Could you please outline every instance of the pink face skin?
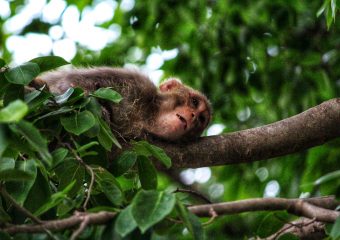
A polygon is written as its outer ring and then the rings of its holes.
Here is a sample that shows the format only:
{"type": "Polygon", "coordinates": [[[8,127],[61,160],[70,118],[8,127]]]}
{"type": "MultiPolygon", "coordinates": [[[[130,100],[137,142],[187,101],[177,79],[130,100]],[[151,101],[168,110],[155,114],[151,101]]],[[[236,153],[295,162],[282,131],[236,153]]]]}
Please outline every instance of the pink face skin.
{"type": "MultiPolygon", "coordinates": [[[[190,90],[187,103],[181,106],[178,106],[173,109],[169,109],[164,112],[161,112],[156,120],[154,128],[152,133],[162,138],[173,141],[173,140],[177,140],[189,133],[191,130],[196,131],[194,135],[199,136],[206,127],[209,122],[210,118],[210,113],[208,109],[207,103],[203,99],[200,94],[193,90],[190,90]]],[[[183,86],[179,81],[171,79],[167,81],[160,86],[161,92],[170,91],[176,87],[183,86]]]]}
{"type": "MultiPolygon", "coordinates": [[[[199,124],[197,117],[202,112],[199,110],[193,110],[186,106],[182,106],[174,109],[173,111],[161,114],[156,121],[156,129],[152,132],[156,135],[169,140],[176,140],[182,137],[192,129],[199,124]]],[[[200,132],[196,135],[200,135],[203,130],[206,126],[202,126],[198,131],[200,132]]]]}

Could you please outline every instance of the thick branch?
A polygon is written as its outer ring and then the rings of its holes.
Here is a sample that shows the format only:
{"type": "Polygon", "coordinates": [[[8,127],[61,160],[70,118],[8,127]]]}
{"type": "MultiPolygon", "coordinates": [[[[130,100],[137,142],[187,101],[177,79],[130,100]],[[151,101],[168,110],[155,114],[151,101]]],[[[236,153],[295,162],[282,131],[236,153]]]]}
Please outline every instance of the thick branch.
{"type": "Polygon", "coordinates": [[[204,137],[193,143],[183,144],[155,143],[166,150],[166,151],[172,159],[174,168],[197,167],[243,163],[257,161],[285,155],[307,149],[324,143],[335,138],[340,137],[340,98],[336,98],[325,102],[304,112],[289,118],[264,126],[222,135],[218,136],[204,137]]]}

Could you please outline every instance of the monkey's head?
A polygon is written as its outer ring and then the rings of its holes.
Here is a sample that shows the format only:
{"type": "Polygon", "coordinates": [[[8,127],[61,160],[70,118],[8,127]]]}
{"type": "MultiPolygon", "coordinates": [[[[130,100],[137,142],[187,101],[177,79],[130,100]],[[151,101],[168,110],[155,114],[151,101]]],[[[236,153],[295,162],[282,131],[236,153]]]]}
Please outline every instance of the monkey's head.
{"type": "Polygon", "coordinates": [[[172,141],[183,140],[188,140],[196,138],[200,136],[209,123],[211,118],[211,107],[209,102],[205,96],[199,92],[192,89],[182,84],[179,80],[172,78],[161,84],[159,88],[161,97],[160,110],[155,120],[155,123],[152,129],[151,133],[161,138],[172,141]]]}

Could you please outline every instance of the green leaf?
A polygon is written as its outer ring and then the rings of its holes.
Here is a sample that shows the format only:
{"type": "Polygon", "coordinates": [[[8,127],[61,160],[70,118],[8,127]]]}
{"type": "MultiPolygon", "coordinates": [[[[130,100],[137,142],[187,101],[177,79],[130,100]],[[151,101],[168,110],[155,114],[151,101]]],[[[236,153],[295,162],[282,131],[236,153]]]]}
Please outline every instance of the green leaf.
{"type": "Polygon", "coordinates": [[[40,70],[38,64],[29,62],[24,64],[23,64],[13,68],[11,68],[7,71],[4,74],[8,82],[16,84],[24,85],[28,85],[40,72],[40,70]]]}
{"type": "Polygon", "coordinates": [[[30,92],[26,94],[25,93],[24,99],[26,103],[28,103],[32,101],[34,99],[38,97],[41,93],[42,92],[38,90],[34,90],[30,92]]]}
{"type": "Polygon", "coordinates": [[[34,90],[32,91],[31,91],[25,94],[24,99],[26,103],[29,103],[30,102],[37,97],[43,92],[38,90],[34,90]]]}
{"type": "Polygon", "coordinates": [[[40,72],[44,72],[49,70],[57,68],[64,65],[71,64],[59,56],[45,56],[43,57],[38,57],[31,60],[29,61],[38,64],[40,68],[40,72]]]}
{"type": "Polygon", "coordinates": [[[11,84],[7,81],[6,80],[3,73],[0,73],[0,97],[4,95],[7,91],[7,90],[10,85],[14,85],[12,84],[11,84]]]}
{"type": "Polygon", "coordinates": [[[167,156],[163,149],[160,148],[145,141],[140,141],[138,142],[134,142],[133,145],[134,149],[138,155],[143,155],[147,157],[153,156],[154,157],[158,160],[162,162],[167,168],[170,168],[171,166],[171,158],[167,156]]]}
{"type": "Polygon", "coordinates": [[[34,112],[39,108],[44,106],[47,101],[52,95],[51,93],[44,91],[40,93],[40,95],[30,101],[28,104],[30,111],[30,112],[34,112]]]}
{"type": "Polygon", "coordinates": [[[87,99],[91,100],[90,101],[87,106],[87,110],[91,111],[94,115],[100,117],[98,116],[102,116],[102,108],[100,104],[99,104],[97,99],[92,97],[91,97],[87,99]]]}
{"type": "Polygon", "coordinates": [[[52,157],[49,152],[47,146],[47,142],[45,138],[41,135],[38,129],[33,126],[34,125],[30,123],[23,120],[18,123],[14,125],[11,125],[11,130],[23,136],[31,146],[34,150],[36,150],[47,165],[50,166],[52,161],[52,157]]]}
{"type": "Polygon", "coordinates": [[[27,113],[28,112],[28,108],[27,104],[20,100],[16,100],[16,101],[10,103],[9,105],[4,108],[0,110],[0,122],[7,123],[13,122],[17,122],[21,120],[27,113]]]}
{"type": "Polygon", "coordinates": [[[260,224],[260,225],[257,230],[257,235],[263,238],[267,237],[273,234],[279,230],[284,225],[284,221],[281,219],[286,219],[288,222],[288,214],[285,212],[280,212],[276,213],[270,213],[265,216],[260,224]]]}
{"type": "Polygon", "coordinates": [[[0,124],[0,158],[1,158],[4,152],[9,144],[9,141],[7,132],[8,132],[6,127],[4,125],[0,124]]]}
{"type": "Polygon", "coordinates": [[[86,212],[97,213],[101,211],[116,212],[117,212],[117,208],[116,207],[102,206],[98,206],[94,207],[86,210],[88,211],[86,212]]]}
{"type": "MultiPolygon", "coordinates": [[[[74,90],[71,95],[68,99],[66,104],[70,104],[68,105],[75,104],[78,100],[83,99],[84,99],[85,93],[83,89],[79,87],[75,87],[74,90]]],[[[90,101],[89,97],[88,99],[87,97],[84,102],[82,102],[79,106],[79,108],[85,107],[90,101]]]]}
{"type": "MultiPolygon", "coordinates": [[[[85,94],[83,89],[78,87],[74,88],[69,87],[63,94],[56,96],[55,97],[55,102],[59,104],[66,104],[71,105],[75,103],[80,99],[84,98],[85,94]]],[[[90,102],[89,98],[85,98],[85,104],[82,103],[83,106],[76,106],[79,108],[83,107],[90,102]]]]}
{"type": "Polygon", "coordinates": [[[152,226],[160,221],[166,217],[173,209],[176,201],[174,195],[164,192],[160,192],[152,190],[146,191],[142,190],[137,194],[133,200],[132,205],[132,214],[138,226],[143,233],[152,226]]]}
{"type": "Polygon", "coordinates": [[[61,123],[66,130],[76,135],[79,135],[85,132],[95,125],[95,119],[92,113],[86,110],[85,111],[78,113],[78,112],[68,117],[64,117],[60,119],[61,123]]]}
{"type": "Polygon", "coordinates": [[[336,240],[340,239],[340,217],[337,217],[337,218],[332,228],[330,233],[330,237],[332,237],[332,239],[336,240]]]}
{"type": "Polygon", "coordinates": [[[59,104],[63,104],[63,103],[67,102],[67,101],[73,93],[74,92],[74,88],[70,88],[62,94],[55,97],[55,102],[59,104]]]}
{"type": "MultiPolygon", "coordinates": [[[[8,222],[11,221],[11,217],[10,216],[4,208],[2,202],[2,198],[0,198],[0,223],[8,222]]],[[[4,234],[5,234],[4,232],[0,232],[0,239],[5,240],[11,240],[11,238],[9,235],[8,238],[3,235],[4,234]]]]}
{"type": "Polygon", "coordinates": [[[202,225],[199,219],[186,208],[179,200],[177,200],[176,207],[176,209],[179,215],[185,226],[192,235],[195,240],[198,240],[205,239],[205,237],[202,225]]]}
{"type": "MultiPolygon", "coordinates": [[[[9,156],[14,156],[16,159],[19,155],[19,153],[26,154],[28,155],[26,156],[34,156],[35,159],[37,157],[35,153],[36,152],[27,141],[26,139],[25,139],[19,134],[15,132],[15,134],[11,134],[10,143],[7,151],[3,154],[9,156]]],[[[9,127],[12,128],[12,126],[9,127]]]]}
{"type": "Polygon", "coordinates": [[[100,188],[105,195],[110,201],[113,204],[117,206],[122,204],[123,198],[123,194],[121,190],[117,185],[116,182],[110,181],[105,179],[98,181],[100,188]]]}
{"type": "Polygon", "coordinates": [[[100,125],[96,117],[95,116],[95,121],[96,119],[94,126],[84,133],[87,137],[92,138],[93,138],[98,136],[100,131],[100,125]]]}
{"type": "Polygon", "coordinates": [[[157,172],[151,160],[144,156],[138,156],[138,160],[137,161],[138,165],[138,169],[139,177],[141,184],[142,188],[146,190],[156,189],[157,187],[157,172]]]}
{"type": "Polygon", "coordinates": [[[132,207],[130,204],[129,206],[124,209],[124,210],[120,212],[116,220],[115,225],[115,230],[121,237],[125,237],[126,236],[134,230],[137,226],[137,224],[133,217],[132,212],[132,207]]]}
{"type": "Polygon", "coordinates": [[[337,5],[336,0],[331,0],[331,7],[332,17],[335,23],[336,13],[337,5]]]}
{"type": "Polygon", "coordinates": [[[64,106],[59,109],[55,111],[52,111],[48,113],[37,118],[35,121],[36,122],[42,119],[49,117],[58,115],[74,111],[73,109],[67,106],[64,106]]]}
{"type": "Polygon", "coordinates": [[[300,238],[295,235],[291,233],[286,233],[282,235],[279,235],[281,236],[277,239],[280,240],[300,240],[300,238]]]}
{"type": "Polygon", "coordinates": [[[326,15],[327,29],[329,29],[332,23],[333,19],[332,11],[331,10],[331,6],[329,5],[327,5],[326,11],[326,15]]]}
{"type": "Polygon", "coordinates": [[[148,143],[147,146],[149,150],[153,157],[154,157],[160,161],[168,168],[172,167],[171,166],[171,159],[164,151],[164,150],[154,145],[152,145],[148,143]]]}
{"type": "Polygon", "coordinates": [[[59,180],[59,183],[58,190],[62,190],[68,186],[71,182],[75,182],[74,186],[73,187],[69,192],[68,190],[68,196],[72,198],[72,197],[77,196],[76,195],[83,186],[83,184],[85,176],[85,170],[83,166],[77,161],[74,159],[69,159],[71,160],[64,161],[63,164],[59,165],[56,170],[55,170],[59,180]]]}
{"type": "Polygon", "coordinates": [[[2,157],[4,158],[0,158],[0,171],[6,170],[9,169],[14,169],[15,167],[15,160],[12,158],[6,157],[2,157]]]}
{"type": "Polygon", "coordinates": [[[320,185],[326,182],[334,180],[338,180],[340,177],[340,170],[339,170],[332,172],[325,175],[321,177],[314,182],[314,185],[320,185]]]}
{"type": "Polygon", "coordinates": [[[119,157],[113,161],[112,166],[113,175],[117,177],[120,176],[129,170],[135,163],[137,159],[137,156],[135,152],[131,151],[124,151],[119,157]]]}
{"type": "Polygon", "coordinates": [[[21,161],[17,161],[16,164],[16,169],[22,170],[23,171],[27,173],[31,176],[31,179],[29,180],[18,182],[11,182],[6,184],[6,187],[8,191],[20,205],[23,205],[29,193],[29,192],[33,185],[35,181],[37,174],[37,168],[34,160],[32,159],[28,159],[30,160],[21,161]]]}
{"type": "Polygon", "coordinates": [[[49,200],[36,211],[34,213],[35,216],[38,216],[46,212],[50,209],[56,206],[62,202],[67,196],[68,192],[72,189],[76,181],[74,180],[66,187],[60,192],[58,192],[52,195],[49,200]]]}
{"type": "Polygon", "coordinates": [[[122,148],[115,136],[113,135],[111,130],[105,121],[97,117],[97,120],[99,124],[100,128],[100,129],[98,136],[97,135],[99,143],[108,151],[111,151],[112,145],[113,144],[115,144],[118,148],[122,148]]]}
{"type": "Polygon", "coordinates": [[[91,95],[98,98],[107,100],[111,101],[115,103],[119,103],[122,99],[122,97],[119,93],[115,91],[110,88],[99,88],[99,89],[92,93],[91,95]]]}
{"type": "Polygon", "coordinates": [[[34,183],[30,190],[30,191],[27,197],[24,205],[29,211],[34,212],[47,202],[50,198],[52,193],[51,191],[51,187],[49,179],[45,176],[43,175],[42,170],[41,168],[37,168],[37,175],[34,183]]]}
{"type": "Polygon", "coordinates": [[[190,225],[192,229],[192,233],[195,240],[202,240],[206,239],[205,235],[204,230],[200,221],[198,217],[192,213],[190,212],[188,212],[189,222],[190,220],[190,225]]]}
{"type": "Polygon", "coordinates": [[[111,202],[115,205],[120,205],[122,202],[124,198],[123,193],[119,184],[112,174],[105,169],[101,168],[102,167],[98,167],[93,169],[96,177],[96,182],[97,182],[100,189],[111,202]]]}
{"type": "Polygon", "coordinates": [[[53,168],[57,166],[61,163],[63,162],[67,155],[69,151],[67,150],[69,149],[63,148],[60,148],[56,149],[56,150],[52,152],[52,156],[53,160],[51,168],[53,168]]]}
{"type": "Polygon", "coordinates": [[[321,14],[325,11],[326,7],[329,3],[329,0],[328,0],[324,1],[324,2],[320,8],[317,12],[316,16],[319,17],[320,17],[321,14]]]}
{"type": "Polygon", "coordinates": [[[190,212],[188,210],[180,201],[177,201],[176,205],[176,209],[179,215],[185,226],[192,235],[195,240],[198,240],[205,239],[204,231],[203,230],[202,225],[198,218],[190,212]]]}
{"type": "Polygon", "coordinates": [[[24,98],[24,86],[22,85],[10,84],[5,88],[5,92],[3,98],[3,105],[6,106],[10,104],[10,103],[15,101],[19,99],[23,100],[24,98]]]}
{"type": "Polygon", "coordinates": [[[0,180],[5,181],[20,181],[31,180],[33,179],[32,175],[27,172],[23,170],[13,169],[5,169],[7,170],[0,171],[0,180]]]}
{"type": "Polygon", "coordinates": [[[6,63],[1,57],[0,59],[0,68],[4,67],[6,64],[6,63]]]}
{"type": "Polygon", "coordinates": [[[81,146],[82,147],[77,148],[77,150],[80,154],[84,152],[88,149],[94,146],[96,146],[100,144],[96,141],[92,141],[92,142],[86,144],[81,146]]]}

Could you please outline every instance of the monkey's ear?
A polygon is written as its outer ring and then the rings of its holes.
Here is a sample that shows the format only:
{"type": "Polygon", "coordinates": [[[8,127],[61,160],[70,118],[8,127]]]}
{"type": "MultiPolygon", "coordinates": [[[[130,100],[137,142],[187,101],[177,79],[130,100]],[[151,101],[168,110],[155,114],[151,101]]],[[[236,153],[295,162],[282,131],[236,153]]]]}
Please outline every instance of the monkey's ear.
{"type": "Polygon", "coordinates": [[[179,79],[174,78],[170,78],[172,79],[169,79],[162,83],[159,87],[159,88],[161,92],[165,92],[173,90],[178,88],[182,86],[182,84],[179,79]]]}

